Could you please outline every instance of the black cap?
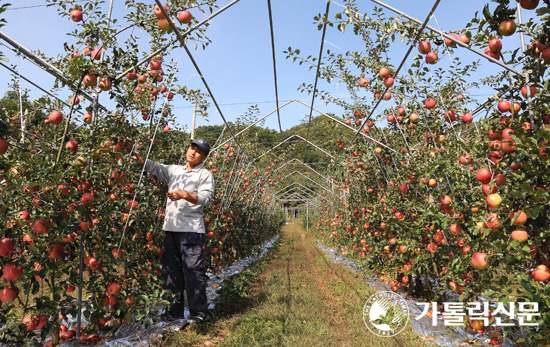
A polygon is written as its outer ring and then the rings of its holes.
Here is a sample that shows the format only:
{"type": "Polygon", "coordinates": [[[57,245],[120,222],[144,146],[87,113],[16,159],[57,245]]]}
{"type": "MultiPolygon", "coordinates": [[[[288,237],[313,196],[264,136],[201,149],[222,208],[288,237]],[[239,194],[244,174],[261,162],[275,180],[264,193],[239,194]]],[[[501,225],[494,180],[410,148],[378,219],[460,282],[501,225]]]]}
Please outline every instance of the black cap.
{"type": "Polygon", "coordinates": [[[197,138],[190,143],[193,144],[199,147],[205,154],[206,155],[208,155],[210,151],[210,146],[208,142],[205,139],[201,138],[197,138]]]}

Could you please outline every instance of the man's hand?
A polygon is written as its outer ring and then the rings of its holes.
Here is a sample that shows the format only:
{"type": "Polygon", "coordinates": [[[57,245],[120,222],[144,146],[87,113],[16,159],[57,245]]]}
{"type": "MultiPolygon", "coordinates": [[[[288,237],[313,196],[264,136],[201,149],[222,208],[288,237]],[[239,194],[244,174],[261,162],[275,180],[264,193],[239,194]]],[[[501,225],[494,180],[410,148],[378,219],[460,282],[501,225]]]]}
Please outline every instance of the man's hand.
{"type": "Polygon", "coordinates": [[[176,201],[182,199],[186,199],[188,193],[184,191],[172,191],[167,193],[167,197],[171,199],[172,201],[176,201]]]}
{"type": "Polygon", "coordinates": [[[184,199],[193,204],[197,204],[198,199],[198,195],[184,191],[172,191],[167,193],[167,197],[171,199],[172,201],[176,201],[182,199],[184,199]]]}

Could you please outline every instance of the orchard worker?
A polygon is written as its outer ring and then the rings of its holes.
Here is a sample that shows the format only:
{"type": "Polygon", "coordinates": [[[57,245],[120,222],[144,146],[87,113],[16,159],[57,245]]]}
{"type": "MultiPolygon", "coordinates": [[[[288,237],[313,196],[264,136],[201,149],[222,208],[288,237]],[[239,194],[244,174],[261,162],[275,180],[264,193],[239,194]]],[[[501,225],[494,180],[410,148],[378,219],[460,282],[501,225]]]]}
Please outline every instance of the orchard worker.
{"type": "Polygon", "coordinates": [[[197,138],[191,142],[186,154],[187,165],[165,165],[148,160],[145,162],[142,156],[135,152],[131,153],[142,163],[145,163],[145,169],[161,180],[168,183],[167,201],[163,228],[165,235],[164,252],[162,258],[162,271],[165,282],[165,289],[173,292],[176,296],[174,303],[162,314],[161,319],[177,319],[184,318],[184,289],[187,294],[188,305],[190,313],[187,319],[187,323],[191,324],[204,322],[207,318],[206,274],[203,253],[203,246],[205,231],[203,208],[208,205],[214,194],[215,182],[212,175],[202,164],[210,152],[210,146],[207,141],[201,138],[197,138]]]}

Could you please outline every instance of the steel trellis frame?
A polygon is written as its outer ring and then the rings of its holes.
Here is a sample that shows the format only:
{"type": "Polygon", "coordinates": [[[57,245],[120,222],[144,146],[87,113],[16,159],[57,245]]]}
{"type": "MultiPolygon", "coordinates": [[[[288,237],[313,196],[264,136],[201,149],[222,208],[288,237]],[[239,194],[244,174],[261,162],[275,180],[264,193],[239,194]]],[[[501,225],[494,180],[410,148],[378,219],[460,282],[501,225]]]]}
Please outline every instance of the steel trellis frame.
{"type": "Polygon", "coordinates": [[[270,27],[271,38],[272,54],[274,77],[275,93],[277,110],[278,122],[280,131],[282,134],[281,117],[280,119],[279,106],[278,86],[277,79],[276,59],[275,48],[275,43],[273,25],[272,11],[271,4],[271,0],[267,0],[269,17],[270,27]]]}
{"type": "MultiPolygon", "coordinates": [[[[179,39],[176,38],[154,52],[148,55],[141,60],[134,66],[130,68],[118,75],[115,79],[115,81],[120,79],[124,77],[125,75],[149,60],[150,59],[158,54],[163,52],[178,41],[179,39]]],[[[232,2],[226,5],[214,13],[183,33],[184,36],[186,36],[196,29],[209,21],[235,4],[241,0],[233,0],[232,2]]],[[[165,12],[163,7],[159,6],[163,13],[165,12]]]]}
{"type": "MultiPolygon", "coordinates": [[[[15,74],[18,74],[18,77],[24,80],[36,88],[45,93],[51,97],[56,99],[64,104],[65,106],[70,107],[71,105],[57,96],[43,88],[38,85],[31,80],[22,75],[11,68],[0,61],[0,66],[1,66],[5,68],[11,72],[15,74]]],[[[74,110],[82,114],[84,113],[80,110],[74,110]]]]}
{"type": "MultiPolygon", "coordinates": [[[[321,115],[325,116],[338,123],[350,129],[355,131],[356,129],[348,125],[334,117],[327,114],[315,108],[312,108],[321,115]]],[[[382,146],[393,152],[398,153],[397,151],[375,139],[363,133],[358,133],[360,134],[364,137],[369,139],[370,140],[375,142],[381,146],[382,146]]],[[[309,106],[303,102],[299,100],[294,100],[306,106],[309,106]]],[[[364,125],[360,126],[363,127],[364,125]]],[[[360,127],[359,130],[361,129],[360,127]]]]}
{"type": "Polygon", "coordinates": [[[199,67],[188,48],[184,39],[181,34],[179,30],[175,25],[170,16],[164,8],[160,0],[155,0],[159,8],[166,18],[180,43],[185,50],[207,90],[219,113],[221,117],[238,146],[240,147],[244,154],[247,154],[244,148],[239,142],[236,138],[232,130],[224,116],[206,80],[199,67]]]}
{"type": "Polygon", "coordinates": [[[280,201],[284,199],[289,199],[297,196],[303,199],[311,201],[314,201],[312,196],[306,194],[306,192],[297,190],[293,190],[295,191],[290,191],[285,194],[285,197],[275,197],[275,199],[280,201]]]}
{"type": "Polygon", "coordinates": [[[296,170],[288,174],[284,177],[282,177],[280,181],[274,183],[273,186],[277,185],[281,181],[290,176],[296,173],[300,174],[303,177],[307,179],[318,186],[324,189],[327,189],[327,187],[323,186],[305,175],[304,174],[296,170]]]}
{"type": "Polygon", "coordinates": [[[296,134],[294,134],[270,149],[270,150],[257,157],[253,159],[253,161],[257,161],[267,154],[274,150],[276,148],[283,144],[292,138],[297,137],[312,145],[319,150],[328,156],[333,159],[335,159],[335,157],[327,152],[323,150],[323,149],[311,142],[296,134]]]}
{"type": "MultiPolygon", "coordinates": [[[[468,46],[462,42],[457,39],[446,34],[442,31],[428,25],[424,26],[430,30],[454,42],[460,46],[460,47],[465,48],[473,52],[506,69],[519,75],[523,76],[523,73],[489,56],[478,50],[468,46]]],[[[386,4],[381,1],[377,0],[369,0],[396,13],[418,24],[422,23],[421,21],[409,15],[386,4]]]]}
{"type": "MultiPolygon", "coordinates": [[[[276,109],[270,112],[249,125],[244,129],[238,132],[235,136],[238,136],[255,125],[267,118],[269,116],[286,106],[292,103],[297,100],[290,100],[276,109]]],[[[228,139],[212,149],[212,151],[214,151],[218,149],[224,145],[225,144],[231,141],[231,139],[228,139]]]]}
{"type": "Polygon", "coordinates": [[[291,188],[295,188],[292,186],[298,185],[303,188],[307,191],[318,196],[322,199],[328,201],[330,201],[319,194],[309,188],[308,188],[304,186],[298,182],[293,182],[293,183],[287,186],[272,194],[272,196],[276,196],[279,192],[283,191],[286,189],[291,188]]]}
{"type": "MultiPolygon", "coordinates": [[[[323,22],[323,29],[322,33],[320,49],[317,63],[317,67],[312,95],[311,107],[309,117],[308,125],[307,130],[306,139],[309,139],[309,133],[310,129],[313,110],[316,94],[318,81],[320,73],[321,63],[325,39],[327,24],[331,0],[326,0],[326,9],[325,14],[322,18],[323,22]]],[[[307,148],[307,144],[304,149],[303,155],[304,159],[307,148]]]]}
{"type": "MultiPolygon", "coordinates": [[[[426,26],[429,20],[435,11],[441,0],[436,0],[425,20],[418,31],[416,36],[394,74],[393,78],[395,79],[415,46],[426,26]]],[[[378,106],[383,99],[383,95],[388,91],[390,87],[386,87],[385,91],[381,95],[373,109],[362,124],[360,128],[359,128],[348,146],[347,151],[349,149],[355,140],[361,129],[371,117],[378,106]]],[[[376,1],[372,0],[370,1],[376,1]]]]}
{"type": "MultiPolygon", "coordinates": [[[[17,52],[22,54],[44,69],[44,70],[52,75],[61,81],[66,85],[74,92],[77,92],[82,95],[92,103],[94,101],[94,97],[82,89],[76,87],[70,83],[68,79],[64,77],[63,72],[56,67],[37,55],[27,48],[22,45],[6,34],[0,30],[0,38],[2,39],[14,48],[17,52]]],[[[106,113],[111,111],[103,105],[99,105],[106,113]]]]}
{"type": "Polygon", "coordinates": [[[310,167],[310,166],[299,159],[297,158],[293,158],[293,159],[289,161],[283,165],[273,171],[274,173],[293,162],[296,161],[307,167],[309,169],[325,180],[328,181],[333,181],[338,183],[341,184],[341,182],[331,177],[328,177],[328,178],[321,174],[317,171],[310,167]]]}

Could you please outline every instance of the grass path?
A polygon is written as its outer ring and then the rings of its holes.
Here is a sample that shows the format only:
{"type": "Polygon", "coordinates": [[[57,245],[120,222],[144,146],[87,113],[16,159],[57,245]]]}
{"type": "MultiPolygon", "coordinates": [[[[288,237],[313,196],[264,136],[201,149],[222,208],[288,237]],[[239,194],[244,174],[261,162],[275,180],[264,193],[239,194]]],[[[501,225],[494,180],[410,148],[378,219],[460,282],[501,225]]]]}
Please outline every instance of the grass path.
{"type": "Polygon", "coordinates": [[[295,223],[283,228],[281,245],[278,251],[244,276],[247,283],[246,294],[238,298],[227,297],[219,304],[213,321],[207,325],[172,334],[163,342],[161,346],[346,346],[361,346],[384,347],[403,346],[412,347],[425,345],[421,338],[412,332],[410,327],[394,338],[377,337],[368,330],[362,321],[362,309],[365,302],[374,292],[364,282],[362,276],[354,272],[343,265],[335,263],[317,248],[314,238],[306,233],[295,223]]]}

